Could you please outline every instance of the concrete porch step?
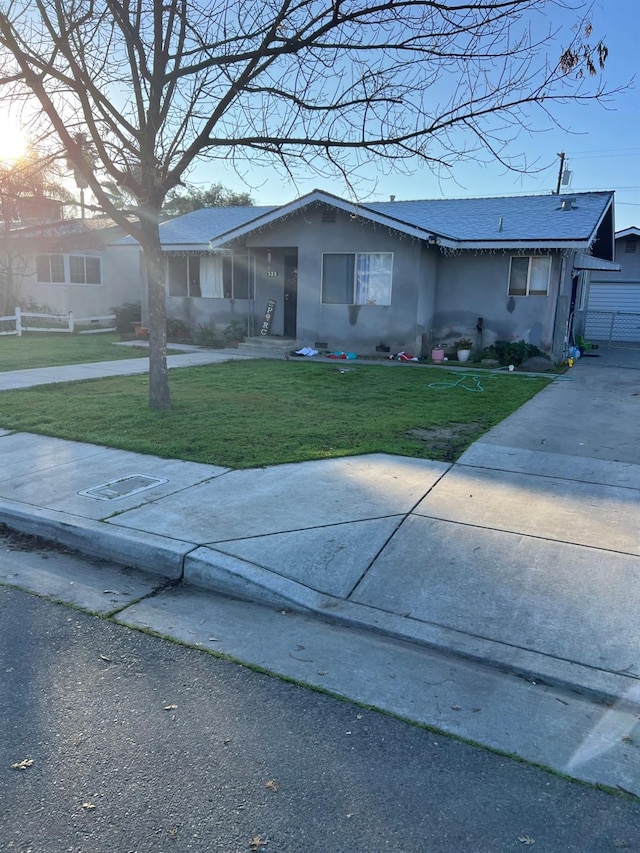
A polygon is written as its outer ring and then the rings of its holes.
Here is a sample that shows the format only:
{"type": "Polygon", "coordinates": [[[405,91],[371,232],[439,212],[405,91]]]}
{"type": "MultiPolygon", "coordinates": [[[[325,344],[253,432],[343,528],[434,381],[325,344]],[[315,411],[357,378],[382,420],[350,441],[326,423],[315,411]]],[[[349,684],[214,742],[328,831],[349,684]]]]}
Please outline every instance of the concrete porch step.
{"type": "Polygon", "coordinates": [[[245,338],[243,344],[261,346],[261,347],[288,348],[293,348],[297,343],[296,339],[274,336],[253,336],[245,338]]]}
{"type": "Polygon", "coordinates": [[[271,336],[267,337],[251,337],[238,344],[237,350],[239,354],[248,355],[253,355],[257,357],[282,357],[297,346],[295,339],[283,338],[271,336]]]}

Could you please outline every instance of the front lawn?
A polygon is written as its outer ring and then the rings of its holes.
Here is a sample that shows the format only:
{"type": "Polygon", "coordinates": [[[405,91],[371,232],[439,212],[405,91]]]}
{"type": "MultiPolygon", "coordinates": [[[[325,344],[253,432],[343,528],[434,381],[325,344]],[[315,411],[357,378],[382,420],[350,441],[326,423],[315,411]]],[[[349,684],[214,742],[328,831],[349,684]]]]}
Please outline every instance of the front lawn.
{"type": "Polygon", "coordinates": [[[149,356],[146,348],[115,346],[120,337],[114,333],[104,333],[87,335],[37,332],[25,332],[21,337],[13,336],[0,336],[0,371],[7,371],[82,363],[87,363],[149,356]]]}
{"type": "Polygon", "coordinates": [[[55,436],[171,458],[241,468],[376,452],[452,461],[473,441],[537,393],[550,380],[510,374],[484,374],[479,384],[471,378],[452,388],[461,376],[444,369],[402,365],[333,364],[260,360],[232,362],[170,371],[173,411],[156,413],[148,408],[148,376],[119,377],[0,393],[0,427],[55,436]],[[434,382],[450,386],[429,387],[434,382]]]}

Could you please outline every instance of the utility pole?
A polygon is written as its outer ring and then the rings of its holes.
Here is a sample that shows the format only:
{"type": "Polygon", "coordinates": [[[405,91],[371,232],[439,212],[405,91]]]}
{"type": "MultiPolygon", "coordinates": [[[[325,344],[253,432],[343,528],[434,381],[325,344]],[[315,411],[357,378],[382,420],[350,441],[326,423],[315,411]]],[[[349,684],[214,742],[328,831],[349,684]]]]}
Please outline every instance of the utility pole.
{"type": "Polygon", "coordinates": [[[563,170],[565,159],[565,152],[559,152],[557,156],[560,158],[560,161],[557,182],[555,194],[559,194],[562,180],[563,170]]]}

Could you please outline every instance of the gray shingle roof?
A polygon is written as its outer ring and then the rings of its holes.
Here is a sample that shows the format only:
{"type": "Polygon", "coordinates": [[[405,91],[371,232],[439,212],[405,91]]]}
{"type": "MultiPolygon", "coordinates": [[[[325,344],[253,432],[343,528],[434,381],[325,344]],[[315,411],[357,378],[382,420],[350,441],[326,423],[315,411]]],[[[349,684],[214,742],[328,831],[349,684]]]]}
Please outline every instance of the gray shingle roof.
{"type": "Polygon", "coordinates": [[[612,192],[593,192],[564,195],[542,195],[513,197],[384,202],[368,204],[364,207],[443,236],[460,241],[503,241],[586,240],[591,236],[612,198],[612,192]],[[563,210],[560,203],[563,198],[575,199],[571,210],[563,210]]]}
{"type": "MultiPolygon", "coordinates": [[[[252,221],[266,215],[268,222],[277,222],[279,209],[285,214],[308,203],[324,202],[353,210],[365,219],[370,212],[379,221],[382,216],[391,227],[412,229],[414,234],[435,235],[455,243],[532,244],[550,242],[589,243],[613,198],[613,193],[609,191],[555,195],[550,194],[529,196],[376,202],[356,205],[327,193],[317,190],[292,203],[281,206],[204,208],[160,224],[161,243],[167,251],[173,246],[187,249],[192,246],[194,250],[208,248],[209,242],[230,233],[230,237],[252,231],[252,221]],[[570,209],[563,209],[562,200],[574,199],[570,209]]],[[[125,238],[121,243],[131,243],[133,238],[125,238]]]]}
{"type": "MultiPolygon", "coordinates": [[[[242,225],[262,214],[274,210],[273,206],[267,207],[245,206],[247,207],[226,207],[204,208],[162,222],[159,227],[161,243],[167,250],[172,245],[179,245],[183,247],[193,245],[194,249],[208,246],[209,240],[222,233],[242,225]]],[[[128,237],[119,242],[131,244],[135,242],[134,238],[128,237]]]]}
{"type": "Polygon", "coordinates": [[[219,234],[244,224],[262,214],[274,210],[273,206],[265,207],[245,206],[247,207],[221,207],[200,209],[160,224],[161,243],[206,243],[219,234]]]}

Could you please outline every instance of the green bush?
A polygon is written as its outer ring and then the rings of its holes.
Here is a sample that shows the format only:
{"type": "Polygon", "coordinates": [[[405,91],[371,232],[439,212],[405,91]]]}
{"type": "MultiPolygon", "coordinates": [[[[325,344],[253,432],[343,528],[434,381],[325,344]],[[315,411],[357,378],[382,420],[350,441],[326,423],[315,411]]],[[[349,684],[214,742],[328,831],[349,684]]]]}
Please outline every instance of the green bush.
{"type": "Polygon", "coordinates": [[[174,318],[168,318],[166,326],[167,330],[167,340],[191,340],[191,329],[183,320],[174,318]]]}
{"type": "Polygon", "coordinates": [[[141,305],[139,301],[135,303],[127,303],[111,308],[112,313],[116,315],[116,331],[121,335],[131,335],[133,332],[132,327],[132,323],[137,322],[141,322],[141,305]]]}
{"type": "Polygon", "coordinates": [[[242,323],[237,320],[232,320],[230,324],[225,328],[223,333],[225,342],[238,341],[243,341],[247,333],[247,322],[242,323]]]}
{"type": "Polygon", "coordinates": [[[498,360],[500,366],[513,364],[515,367],[531,357],[545,354],[536,346],[527,343],[523,340],[517,341],[499,341],[483,349],[482,358],[489,358],[498,360]]]}
{"type": "Polygon", "coordinates": [[[199,324],[193,335],[194,343],[197,345],[207,347],[222,347],[222,341],[219,337],[214,327],[211,327],[208,323],[199,324]]]}

